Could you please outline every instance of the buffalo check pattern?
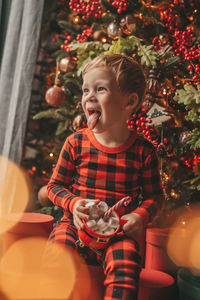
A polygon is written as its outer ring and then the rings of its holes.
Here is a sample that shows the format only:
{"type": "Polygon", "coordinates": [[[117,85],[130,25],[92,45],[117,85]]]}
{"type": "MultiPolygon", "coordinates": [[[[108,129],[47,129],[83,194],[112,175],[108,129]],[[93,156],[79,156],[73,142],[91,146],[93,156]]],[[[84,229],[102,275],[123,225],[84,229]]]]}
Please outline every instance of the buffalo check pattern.
{"type": "Polygon", "coordinates": [[[134,240],[129,239],[125,236],[119,237],[115,237],[110,241],[108,245],[104,250],[102,258],[100,260],[98,255],[86,247],[82,248],[77,247],[77,230],[72,223],[72,219],[67,222],[62,221],[55,226],[49,238],[49,242],[45,253],[46,265],[49,267],[55,267],[57,258],[59,255],[59,248],[52,247],[53,243],[72,250],[73,255],[76,255],[77,253],[85,259],[87,263],[91,264],[98,263],[102,265],[104,271],[105,277],[104,283],[105,287],[104,300],[115,300],[119,299],[124,300],[137,300],[139,276],[141,269],[141,256],[140,258],[138,243],[134,240]]]}
{"type": "MultiPolygon", "coordinates": [[[[113,206],[117,201],[126,196],[130,196],[132,200],[128,206],[120,208],[119,214],[121,215],[134,212],[138,213],[146,224],[151,221],[158,212],[162,205],[163,193],[159,172],[159,164],[156,151],[152,144],[140,136],[135,132],[131,132],[131,136],[126,143],[118,147],[111,148],[101,145],[96,139],[91,129],[85,128],[69,136],[66,140],[60,154],[58,161],[48,185],[48,196],[56,206],[61,206],[64,210],[64,215],[62,219],[54,228],[49,238],[50,244],[56,243],[64,247],[71,248],[75,252],[80,252],[80,248],[76,245],[77,237],[77,231],[73,223],[73,208],[76,202],[80,199],[86,198],[91,199],[99,199],[106,202],[109,206],[113,206]],[[138,197],[142,192],[142,200],[138,197]]],[[[141,270],[139,250],[137,242],[128,238],[124,235],[120,237],[115,236],[104,250],[103,256],[101,260],[105,275],[105,291],[104,300],[136,300],[138,287],[139,275],[141,270]]],[[[84,246],[85,251],[84,256],[87,262],[91,257],[91,250],[84,246]]],[[[50,255],[51,251],[47,254],[50,255]]]]}
{"type": "Polygon", "coordinates": [[[101,145],[96,139],[92,131],[88,128],[84,128],[68,137],[65,142],[60,154],[58,161],[48,185],[48,196],[55,205],[63,208],[65,213],[62,220],[67,220],[73,212],[73,208],[76,202],[81,199],[99,199],[106,202],[110,206],[112,206],[123,197],[128,196],[132,197],[132,201],[127,207],[121,208],[119,215],[134,212],[138,213],[143,219],[144,223],[149,223],[158,212],[162,205],[163,193],[159,171],[159,164],[156,151],[152,144],[140,136],[135,132],[131,132],[131,135],[127,142],[121,146],[112,148],[101,145]],[[142,193],[142,201],[137,200],[140,193],[142,193]]]}

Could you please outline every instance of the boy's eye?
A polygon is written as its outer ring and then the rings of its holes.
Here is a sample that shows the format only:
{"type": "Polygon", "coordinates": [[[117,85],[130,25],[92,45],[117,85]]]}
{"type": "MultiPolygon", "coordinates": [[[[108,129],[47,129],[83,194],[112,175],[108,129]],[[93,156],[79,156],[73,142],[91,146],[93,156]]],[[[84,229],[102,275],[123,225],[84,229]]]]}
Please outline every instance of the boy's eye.
{"type": "Polygon", "coordinates": [[[105,90],[105,87],[100,86],[99,88],[98,86],[98,91],[102,91],[105,90]]]}
{"type": "Polygon", "coordinates": [[[89,89],[88,88],[84,88],[83,91],[83,93],[88,93],[89,89]]]}

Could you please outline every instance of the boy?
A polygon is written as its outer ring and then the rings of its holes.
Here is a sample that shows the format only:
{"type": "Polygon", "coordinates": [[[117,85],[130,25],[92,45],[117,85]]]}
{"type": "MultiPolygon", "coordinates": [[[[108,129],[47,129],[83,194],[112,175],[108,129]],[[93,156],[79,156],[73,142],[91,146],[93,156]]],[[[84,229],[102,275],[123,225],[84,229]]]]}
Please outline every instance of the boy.
{"type": "Polygon", "coordinates": [[[134,132],[130,131],[125,123],[132,113],[136,112],[142,103],[145,91],[145,77],[139,65],[129,57],[117,54],[113,55],[99,55],[83,69],[83,86],[82,107],[87,119],[88,128],[81,129],[67,138],[60,154],[57,165],[48,184],[48,196],[56,206],[61,206],[65,212],[61,222],[54,229],[50,237],[51,241],[77,249],[77,230],[83,227],[82,220],[88,220],[87,209],[84,205],[90,201],[98,200],[105,201],[109,206],[113,206],[120,199],[128,195],[132,197],[132,203],[120,210],[120,217],[128,221],[123,227],[124,236],[113,239],[105,249],[102,258],[102,264],[105,275],[105,293],[104,300],[118,299],[127,300],[137,299],[137,294],[139,275],[141,269],[139,251],[135,237],[141,233],[143,228],[158,212],[161,206],[162,192],[159,173],[157,154],[152,144],[134,132]],[[137,198],[142,189],[143,200],[139,207],[137,198]]]}

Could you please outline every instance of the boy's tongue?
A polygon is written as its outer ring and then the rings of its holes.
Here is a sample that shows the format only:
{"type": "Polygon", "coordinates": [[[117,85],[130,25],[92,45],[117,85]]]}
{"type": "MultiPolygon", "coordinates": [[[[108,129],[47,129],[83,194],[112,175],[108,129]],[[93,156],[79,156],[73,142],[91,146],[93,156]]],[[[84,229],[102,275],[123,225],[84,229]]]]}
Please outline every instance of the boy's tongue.
{"type": "Polygon", "coordinates": [[[98,121],[101,114],[99,113],[101,112],[96,111],[94,112],[90,115],[89,116],[87,120],[87,124],[89,129],[93,130],[95,127],[98,121]]]}

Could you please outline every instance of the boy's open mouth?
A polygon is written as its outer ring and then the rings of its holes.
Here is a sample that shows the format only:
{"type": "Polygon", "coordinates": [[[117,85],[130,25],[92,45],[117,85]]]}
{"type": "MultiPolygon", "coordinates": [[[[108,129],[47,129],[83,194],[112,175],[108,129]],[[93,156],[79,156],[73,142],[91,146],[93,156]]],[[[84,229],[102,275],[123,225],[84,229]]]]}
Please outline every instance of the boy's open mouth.
{"type": "Polygon", "coordinates": [[[89,109],[87,110],[88,112],[89,118],[88,116],[87,122],[88,128],[92,130],[93,129],[94,129],[101,115],[101,112],[99,110],[93,109],[89,109]]]}

